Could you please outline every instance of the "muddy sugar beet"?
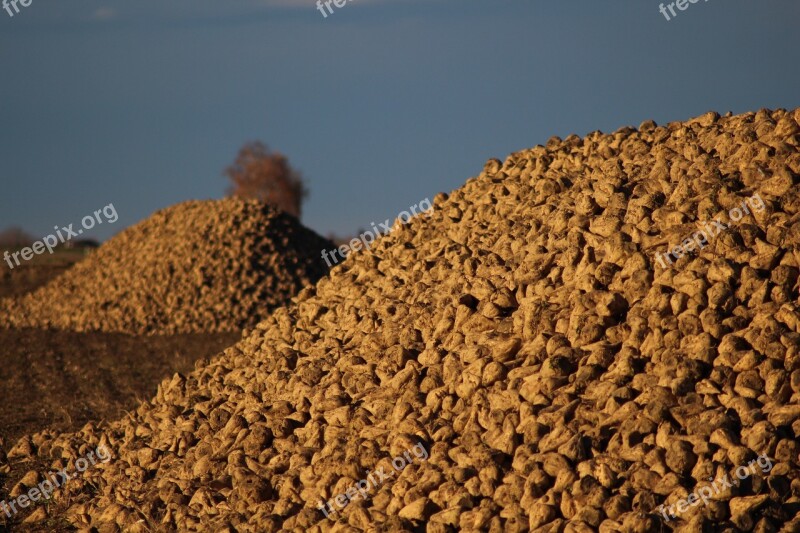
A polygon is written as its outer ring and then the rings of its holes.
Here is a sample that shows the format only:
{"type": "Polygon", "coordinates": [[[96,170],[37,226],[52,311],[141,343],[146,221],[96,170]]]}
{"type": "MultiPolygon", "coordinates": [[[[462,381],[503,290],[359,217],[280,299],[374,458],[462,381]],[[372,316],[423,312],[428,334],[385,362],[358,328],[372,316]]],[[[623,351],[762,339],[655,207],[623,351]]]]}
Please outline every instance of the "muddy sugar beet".
{"type": "MultiPolygon", "coordinates": [[[[662,268],[666,268],[667,264],[672,265],[674,261],[696,250],[704,248],[710,241],[730,227],[718,217],[713,220],[703,222],[698,224],[699,230],[664,254],[656,252],[656,259],[662,268]]],[[[766,205],[757,193],[751,197],[743,200],[740,206],[732,208],[728,215],[728,219],[735,223],[740,221],[745,216],[751,214],[751,208],[755,211],[762,211],[766,205]]]]}
{"type": "Polygon", "coordinates": [[[326,502],[320,502],[317,507],[327,517],[345,507],[351,501],[359,499],[366,500],[370,491],[391,478],[413,462],[415,458],[423,460],[428,459],[428,454],[423,445],[418,443],[413,448],[406,451],[400,456],[393,458],[391,462],[392,470],[386,471],[382,466],[377,468],[374,472],[367,472],[366,478],[360,480],[355,484],[347,489],[344,494],[337,495],[326,502]]]}
{"type": "MultiPolygon", "coordinates": [[[[108,449],[101,445],[94,450],[87,453],[85,457],[81,457],[75,460],[74,469],[77,473],[70,473],[69,468],[63,468],[56,472],[50,472],[44,476],[39,476],[32,472],[24,478],[31,486],[19,484],[15,489],[24,486],[27,492],[20,494],[8,502],[0,500],[0,511],[4,512],[8,518],[12,518],[19,512],[40,501],[48,501],[57,489],[86,470],[90,466],[95,466],[98,462],[107,463],[112,457],[108,449]]],[[[21,492],[16,489],[11,492],[21,492]]]]}
{"type": "Polygon", "coordinates": [[[87,439],[113,442],[116,457],[102,469],[89,469],[84,484],[68,484],[56,498],[68,507],[59,516],[80,529],[143,531],[148,523],[166,530],[242,531],[323,530],[540,531],[800,531],[792,482],[798,477],[800,427],[800,311],[798,283],[800,252],[800,111],[764,110],[731,117],[709,113],[688,121],[562,138],[488,162],[480,173],[452,193],[435,195],[430,217],[417,217],[336,266],[330,273],[264,318],[246,338],[186,376],[176,375],[128,417],[74,434],[35,434],[19,451],[45,459],[78,452],[87,439]],[[737,207],[757,193],[765,204],[699,249],[662,269],[654,255],[691,234],[699,224],[737,207]],[[419,443],[430,457],[414,462],[326,518],[317,506],[350,488],[419,443]],[[680,514],[677,502],[764,454],[774,462],[769,472],[759,468],[733,487],[720,487],[707,503],[680,514]]]}

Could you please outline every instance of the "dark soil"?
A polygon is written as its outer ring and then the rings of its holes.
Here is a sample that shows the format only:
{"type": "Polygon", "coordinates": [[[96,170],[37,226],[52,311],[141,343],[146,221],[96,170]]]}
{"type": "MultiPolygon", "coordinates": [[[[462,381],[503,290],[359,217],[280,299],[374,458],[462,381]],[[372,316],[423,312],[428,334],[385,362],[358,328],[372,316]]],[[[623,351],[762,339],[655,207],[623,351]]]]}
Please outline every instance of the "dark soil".
{"type": "Polygon", "coordinates": [[[0,441],[5,441],[6,452],[19,437],[47,429],[63,431],[80,429],[86,422],[120,418],[129,409],[154,396],[158,383],[177,372],[186,373],[192,369],[195,360],[216,354],[239,339],[240,334],[198,334],[170,336],[140,337],[123,334],[80,333],[36,330],[0,330],[0,396],[4,404],[0,410],[0,441]]]}
{"type": "MultiPolygon", "coordinates": [[[[196,360],[216,354],[239,339],[239,333],[215,334],[190,334],[170,336],[137,336],[109,333],[80,333],[26,329],[22,330],[0,329],[0,450],[7,452],[20,437],[46,429],[58,431],[76,431],[89,421],[114,420],[155,394],[159,383],[177,373],[188,373],[196,360]]],[[[0,276],[0,297],[23,294],[45,283],[67,269],[72,262],[69,257],[43,264],[34,264],[3,270],[0,276]]],[[[0,472],[0,500],[5,499],[13,484],[33,465],[25,463],[0,472]]],[[[28,527],[19,524],[26,514],[17,515],[11,525],[5,522],[6,516],[0,512],[0,531],[31,531],[28,527]]],[[[65,529],[52,521],[46,527],[48,531],[65,529]]]]}

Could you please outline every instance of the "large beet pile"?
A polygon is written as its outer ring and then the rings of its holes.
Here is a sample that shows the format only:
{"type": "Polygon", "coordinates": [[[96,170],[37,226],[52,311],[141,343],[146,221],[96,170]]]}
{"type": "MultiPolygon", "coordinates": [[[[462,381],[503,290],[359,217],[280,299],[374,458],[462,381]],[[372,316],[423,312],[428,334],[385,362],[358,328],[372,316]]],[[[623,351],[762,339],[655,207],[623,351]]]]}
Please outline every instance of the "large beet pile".
{"type": "Polygon", "coordinates": [[[568,137],[488,163],[482,173],[448,196],[437,195],[432,216],[401,225],[370,250],[357,253],[257,326],[250,336],[186,377],[178,375],[162,384],[156,397],[123,421],[69,435],[42,434],[21,441],[9,455],[13,462],[33,453],[52,458],[57,469],[102,442],[115,456],[69,484],[58,500],[72,504],[66,516],[74,523],[135,531],[167,529],[218,531],[329,530],[337,520],[343,531],[377,525],[379,531],[411,530],[425,523],[428,530],[548,531],[775,530],[799,531],[800,307],[797,294],[800,253],[800,109],[721,117],[711,113],[688,122],[568,137]],[[725,214],[756,193],[765,203],[705,246],[662,268],[654,259],[693,232],[697,223],[725,214]],[[430,454],[327,518],[318,507],[420,443],[430,454]],[[666,522],[659,505],[675,505],[705,482],[728,475],[765,453],[772,464],[666,522]]]}
{"type": "Polygon", "coordinates": [[[258,201],[229,198],[215,201],[191,201],[160,210],[144,221],[120,233],[70,270],[45,286],[22,298],[0,302],[0,325],[90,331],[110,331],[140,334],[162,334],[233,331],[258,323],[272,308],[284,304],[303,287],[316,281],[328,271],[320,253],[333,245],[290,217],[258,201]]]}

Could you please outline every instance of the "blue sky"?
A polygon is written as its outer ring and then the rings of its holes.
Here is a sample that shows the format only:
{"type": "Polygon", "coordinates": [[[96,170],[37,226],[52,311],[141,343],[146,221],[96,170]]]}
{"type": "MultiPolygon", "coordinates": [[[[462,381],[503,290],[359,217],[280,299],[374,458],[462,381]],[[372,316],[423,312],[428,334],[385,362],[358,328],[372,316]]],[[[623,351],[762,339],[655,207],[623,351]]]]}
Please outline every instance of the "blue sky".
{"type": "Polygon", "coordinates": [[[659,2],[648,0],[352,0],[325,19],[310,0],[203,0],[71,1],[35,0],[12,18],[0,10],[0,228],[18,224],[37,238],[113,202],[121,218],[114,226],[103,225],[93,235],[103,239],[159,209],[184,200],[223,197],[227,183],[221,174],[244,142],[259,139],[285,154],[307,179],[311,194],[304,208],[303,223],[322,233],[349,234],[383,220],[440,191],[449,192],[480,171],[486,159],[543,143],[551,136],[614,130],[652,118],[660,123],[685,119],[709,110],[742,112],[758,108],[800,107],[800,46],[796,43],[800,3],[790,0],[701,0],[669,22],[658,12],[659,2]]]}

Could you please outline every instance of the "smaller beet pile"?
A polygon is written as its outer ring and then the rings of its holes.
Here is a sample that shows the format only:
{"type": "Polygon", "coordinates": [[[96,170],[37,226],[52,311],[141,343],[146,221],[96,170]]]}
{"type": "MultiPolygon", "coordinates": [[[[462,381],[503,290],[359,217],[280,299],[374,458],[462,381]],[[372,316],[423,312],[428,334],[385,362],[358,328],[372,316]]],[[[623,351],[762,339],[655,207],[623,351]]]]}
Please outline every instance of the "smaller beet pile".
{"type": "Polygon", "coordinates": [[[296,219],[257,201],[230,198],[216,201],[190,201],[161,210],[142,222],[120,233],[90,256],[50,283],[23,297],[0,301],[0,326],[46,328],[81,331],[102,331],[138,334],[166,334],[233,331],[256,324],[274,308],[284,304],[302,288],[315,282],[328,271],[319,251],[332,247],[331,243],[300,224],[296,219]]]}

